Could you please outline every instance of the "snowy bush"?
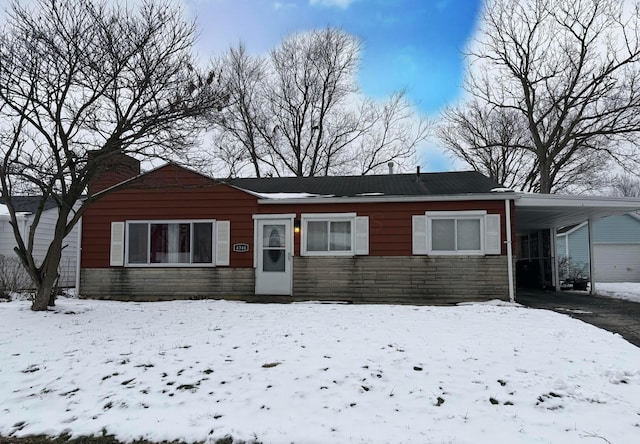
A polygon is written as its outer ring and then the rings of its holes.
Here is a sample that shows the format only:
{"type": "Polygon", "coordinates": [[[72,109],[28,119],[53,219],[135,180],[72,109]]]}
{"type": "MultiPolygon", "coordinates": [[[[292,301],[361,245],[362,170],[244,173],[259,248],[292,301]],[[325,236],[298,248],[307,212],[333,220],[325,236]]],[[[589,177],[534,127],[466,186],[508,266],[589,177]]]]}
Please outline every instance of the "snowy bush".
{"type": "Polygon", "coordinates": [[[0,293],[4,295],[31,287],[31,282],[27,273],[24,269],[18,258],[8,256],[0,255],[0,293]]]}

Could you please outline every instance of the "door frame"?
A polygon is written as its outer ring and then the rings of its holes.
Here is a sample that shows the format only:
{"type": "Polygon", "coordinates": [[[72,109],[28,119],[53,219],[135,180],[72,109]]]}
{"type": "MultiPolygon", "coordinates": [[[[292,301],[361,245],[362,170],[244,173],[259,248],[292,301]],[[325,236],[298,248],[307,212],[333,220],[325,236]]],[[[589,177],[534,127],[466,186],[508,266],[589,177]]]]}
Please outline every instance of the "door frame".
{"type": "Polygon", "coordinates": [[[293,257],[295,252],[294,243],[294,225],[295,213],[288,213],[284,214],[253,214],[254,226],[254,247],[253,264],[255,272],[255,284],[254,291],[256,295],[261,294],[274,294],[271,292],[260,291],[258,284],[258,255],[262,253],[262,248],[259,230],[259,222],[280,220],[287,221],[288,233],[286,233],[286,238],[287,244],[285,256],[285,264],[288,264],[289,269],[288,284],[288,291],[281,295],[290,296],[293,294],[293,257]]]}

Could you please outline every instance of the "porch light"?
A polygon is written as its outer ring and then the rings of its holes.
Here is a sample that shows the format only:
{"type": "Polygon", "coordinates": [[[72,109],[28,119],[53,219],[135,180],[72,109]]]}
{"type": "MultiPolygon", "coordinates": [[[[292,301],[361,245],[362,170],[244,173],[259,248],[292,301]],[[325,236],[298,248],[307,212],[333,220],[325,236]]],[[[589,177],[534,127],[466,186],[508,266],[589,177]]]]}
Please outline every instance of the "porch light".
{"type": "Polygon", "coordinates": [[[294,233],[299,234],[301,230],[301,223],[300,219],[295,219],[294,222],[294,233]]]}

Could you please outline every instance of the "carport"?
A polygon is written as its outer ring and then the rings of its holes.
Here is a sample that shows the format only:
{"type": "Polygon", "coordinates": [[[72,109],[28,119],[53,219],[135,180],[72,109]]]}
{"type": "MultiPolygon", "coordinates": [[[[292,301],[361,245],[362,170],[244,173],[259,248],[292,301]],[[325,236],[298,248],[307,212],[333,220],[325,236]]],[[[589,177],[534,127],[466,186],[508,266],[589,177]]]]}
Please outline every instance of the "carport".
{"type": "MultiPolygon", "coordinates": [[[[560,289],[560,276],[558,262],[556,255],[556,235],[558,229],[570,225],[588,222],[589,232],[589,256],[593,258],[592,222],[597,219],[608,216],[636,211],[640,210],[640,198],[627,198],[533,194],[525,193],[514,193],[514,201],[516,221],[514,229],[517,241],[514,249],[517,283],[519,287],[560,289]]],[[[595,293],[596,285],[593,281],[594,273],[594,261],[590,260],[589,276],[591,281],[591,293],[595,293]]]]}

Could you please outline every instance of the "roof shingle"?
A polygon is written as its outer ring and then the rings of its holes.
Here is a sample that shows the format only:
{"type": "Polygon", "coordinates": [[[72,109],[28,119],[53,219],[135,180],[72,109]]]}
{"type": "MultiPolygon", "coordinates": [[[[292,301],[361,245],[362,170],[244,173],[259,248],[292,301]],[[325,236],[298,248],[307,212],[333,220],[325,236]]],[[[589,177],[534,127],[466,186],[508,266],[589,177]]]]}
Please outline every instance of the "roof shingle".
{"type": "Polygon", "coordinates": [[[473,171],[453,172],[352,176],[292,177],[268,178],[241,178],[228,180],[227,183],[242,189],[258,193],[306,193],[324,196],[347,197],[354,197],[366,195],[407,196],[427,196],[489,193],[493,189],[501,187],[498,183],[480,173],[473,171]]]}

